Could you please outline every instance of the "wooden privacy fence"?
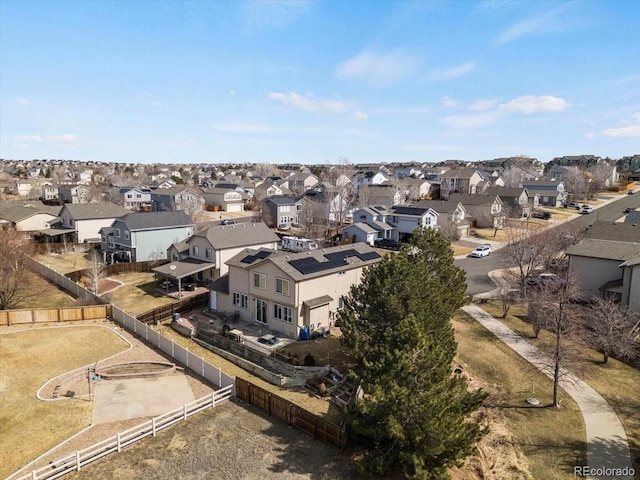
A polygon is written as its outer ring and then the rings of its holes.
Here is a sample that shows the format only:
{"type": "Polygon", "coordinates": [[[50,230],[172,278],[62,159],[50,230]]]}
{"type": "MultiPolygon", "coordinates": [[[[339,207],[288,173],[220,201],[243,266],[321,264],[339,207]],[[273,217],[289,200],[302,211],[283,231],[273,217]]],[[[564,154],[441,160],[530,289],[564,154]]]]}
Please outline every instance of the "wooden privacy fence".
{"type": "Polygon", "coordinates": [[[208,306],[209,302],[209,293],[204,292],[167,305],[162,306],[135,316],[140,321],[146,323],[160,321],[170,317],[174,313],[189,311],[199,308],[208,306]]]}
{"type": "Polygon", "coordinates": [[[270,414],[279,418],[311,435],[316,439],[341,449],[345,446],[347,438],[346,428],[327,421],[307,411],[293,403],[255,385],[241,378],[236,377],[236,397],[262,409],[270,414]]]}
{"type": "Polygon", "coordinates": [[[178,423],[203,410],[214,407],[230,398],[233,391],[233,385],[229,385],[208,395],[169,412],[155,417],[141,424],[65,457],[59,459],[46,466],[32,471],[28,474],[20,477],[12,477],[16,480],[51,480],[75,471],[80,471],[82,467],[112,453],[119,452],[124,448],[148,437],[155,437],[159,431],[178,423]]]}
{"type": "Polygon", "coordinates": [[[88,320],[102,320],[111,316],[111,306],[106,304],[100,305],[48,309],[44,308],[40,309],[32,309],[8,310],[0,311],[0,324],[9,325],[60,322],[68,322],[88,320]]]}

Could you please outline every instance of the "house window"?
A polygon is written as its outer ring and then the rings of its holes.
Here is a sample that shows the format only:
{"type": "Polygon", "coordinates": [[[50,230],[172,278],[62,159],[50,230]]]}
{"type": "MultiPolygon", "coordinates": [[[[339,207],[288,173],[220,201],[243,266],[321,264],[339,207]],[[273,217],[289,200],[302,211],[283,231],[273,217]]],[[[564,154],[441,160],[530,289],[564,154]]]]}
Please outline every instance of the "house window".
{"type": "Polygon", "coordinates": [[[233,305],[244,309],[248,309],[248,297],[246,294],[242,294],[237,292],[233,292],[233,305]]]}
{"type": "Polygon", "coordinates": [[[141,198],[141,194],[137,194],[136,197],[136,198],[140,199],[138,198],[141,198]]]}
{"type": "Polygon", "coordinates": [[[208,259],[212,259],[212,250],[208,248],[206,249],[205,250],[205,258],[208,259]]]}
{"type": "Polygon", "coordinates": [[[289,281],[285,279],[277,278],[276,279],[276,292],[283,295],[289,295],[289,281]]]}
{"type": "Polygon", "coordinates": [[[283,322],[292,323],[293,312],[291,307],[289,307],[277,304],[274,304],[274,313],[273,315],[275,319],[283,321],[283,322]]]}
{"type": "Polygon", "coordinates": [[[195,245],[193,246],[192,247],[192,255],[197,257],[199,254],[199,247],[195,245]]]}
{"type": "Polygon", "coordinates": [[[113,237],[109,237],[108,240],[108,246],[114,248],[115,246],[115,245],[113,237]]]}
{"type": "Polygon", "coordinates": [[[266,275],[259,273],[254,273],[253,278],[253,285],[254,287],[259,289],[266,290],[266,275]]]}
{"type": "Polygon", "coordinates": [[[130,198],[128,199],[132,198],[132,195],[131,194],[127,194],[127,198],[130,198]]]}
{"type": "Polygon", "coordinates": [[[121,230],[118,228],[116,228],[115,231],[116,237],[119,238],[121,237],[121,230]]]}
{"type": "Polygon", "coordinates": [[[296,211],[300,212],[302,210],[302,206],[301,204],[297,204],[296,207],[296,211]]]}
{"type": "Polygon", "coordinates": [[[340,310],[344,308],[345,304],[345,298],[344,296],[340,296],[338,300],[338,310],[340,310]]]}
{"type": "Polygon", "coordinates": [[[290,210],[290,206],[281,206],[280,209],[280,211],[284,213],[285,212],[289,212],[290,210]]]}
{"type": "Polygon", "coordinates": [[[106,237],[105,235],[101,235],[101,241],[102,243],[106,243],[107,239],[106,241],[106,237]]]}

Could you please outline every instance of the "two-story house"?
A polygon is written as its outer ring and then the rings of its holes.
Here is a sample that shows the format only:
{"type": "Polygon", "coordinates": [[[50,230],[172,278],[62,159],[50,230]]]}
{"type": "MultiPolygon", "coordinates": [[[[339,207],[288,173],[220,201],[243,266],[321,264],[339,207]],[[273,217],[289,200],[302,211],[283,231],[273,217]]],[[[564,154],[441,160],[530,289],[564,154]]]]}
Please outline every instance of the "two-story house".
{"type": "Polygon", "coordinates": [[[70,203],[74,204],[83,203],[88,203],[90,199],[90,189],[86,185],[80,184],[75,185],[65,184],[60,184],[58,187],[58,195],[60,200],[64,203],[70,203]]]}
{"type": "Polygon", "coordinates": [[[127,187],[119,189],[123,197],[123,204],[126,209],[136,212],[151,212],[152,208],[151,189],[140,186],[132,188],[127,187]]]}
{"type": "Polygon", "coordinates": [[[182,211],[130,213],[113,221],[112,225],[101,229],[101,250],[106,263],[121,262],[121,261],[134,262],[163,259],[167,258],[167,252],[170,246],[192,235],[194,224],[190,217],[182,211]]]}
{"type": "MultiPolygon", "coordinates": [[[[389,239],[398,242],[407,240],[416,229],[421,227],[434,228],[438,228],[438,213],[430,208],[399,206],[399,205],[388,208],[384,206],[377,205],[356,210],[353,214],[353,222],[366,224],[378,231],[377,239],[389,239]]],[[[354,235],[360,234],[348,226],[343,232],[343,237],[348,238],[354,235]]]]}
{"type": "Polygon", "coordinates": [[[527,190],[529,197],[529,201],[534,207],[542,206],[561,207],[567,200],[567,196],[565,186],[562,181],[524,181],[521,186],[527,190]]]}
{"type": "Polygon", "coordinates": [[[491,187],[482,192],[486,195],[495,196],[499,196],[503,203],[503,209],[506,215],[513,218],[520,217],[527,214],[530,209],[529,206],[529,192],[524,188],[514,188],[495,186],[497,187],[491,187]]]}
{"type": "Polygon", "coordinates": [[[503,202],[500,197],[496,195],[480,194],[470,194],[454,193],[449,195],[449,201],[461,203],[469,215],[469,219],[477,228],[503,228],[505,221],[505,214],[503,210],[503,202]]]}
{"type": "Polygon", "coordinates": [[[167,255],[175,269],[168,265],[158,267],[153,271],[173,280],[179,280],[190,275],[197,280],[204,282],[216,279],[227,272],[226,262],[244,248],[258,248],[277,249],[280,242],[279,237],[263,223],[249,223],[245,222],[233,225],[220,225],[212,226],[201,232],[196,233],[185,240],[169,246],[167,255]]]}
{"type": "Polygon", "coordinates": [[[450,169],[443,173],[440,179],[441,183],[441,195],[446,198],[448,194],[455,193],[471,194],[476,192],[478,184],[485,181],[482,174],[477,169],[469,168],[461,168],[457,169],[450,169]]]}
{"type": "Polygon", "coordinates": [[[234,185],[234,188],[215,187],[204,190],[203,191],[202,195],[207,206],[217,206],[227,212],[242,212],[244,209],[244,198],[242,193],[237,190],[234,185]]]}
{"type": "Polygon", "coordinates": [[[415,203],[415,207],[430,208],[439,214],[438,223],[440,227],[446,229],[449,225],[457,229],[458,233],[462,238],[470,235],[470,225],[469,214],[463,204],[454,200],[442,201],[444,200],[421,200],[415,203]]]}
{"type": "Polygon", "coordinates": [[[228,274],[215,283],[211,299],[211,308],[220,311],[237,312],[241,320],[261,324],[272,331],[289,338],[298,338],[302,328],[306,327],[310,332],[330,328],[335,312],[343,307],[343,302],[353,284],[358,286],[365,268],[378,262],[382,257],[368,245],[360,243],[294,254],[265,249],[245,249],[227,261],[228,274]]]}
{"type": "Polygon", "coordinates": [[[182,210],[191,215],[203,211],[204,200],[201,194],[194,189],[181,187],[174,188],[159,188],[151,191],[151,199],[153,206],[153,211],[169,211],[182,210]]]}
{"type": "Polygon", "coordinates": [[[0,207],[0,223],[7,223],[11,225],[18,231],[31,232],[35,232],[48,229],[50,224],[57,218],[61,208],[60,206],[55,207],[47,206],[32,206],[15,204],[4,207],[0,207]]]}
{"type": "Polygon", "coordinates": [[[118,205],[111,203],[93,203],[91,204],[64,204],[60,213],[60,228],[68,231],[72,233],[71,237],[75,243],[96,242],[100,242],[101,238],[100,231],[102,228],[111,226],[114,220],[129,213],[129,211],[118,205]]]}
{"type": "Polygon", "coordinates": [[[272,196],[262,200],[263,210],[263,220],[270,228],[285,227],[300,223],[300,214],[302,210],[302,197],[278,196],[272,196]]]}

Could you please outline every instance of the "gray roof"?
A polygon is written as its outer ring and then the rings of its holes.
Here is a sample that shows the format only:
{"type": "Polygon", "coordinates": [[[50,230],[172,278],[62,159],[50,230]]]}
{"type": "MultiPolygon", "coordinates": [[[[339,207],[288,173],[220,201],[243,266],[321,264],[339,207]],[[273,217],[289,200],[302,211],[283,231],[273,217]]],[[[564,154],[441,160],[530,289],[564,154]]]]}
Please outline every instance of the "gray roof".
{"type": "Polygon", "coordinates": [[[249,246],[274,242],[279,243],[280,239],[267,225],[261,222],[257,223],[250,223],[246,222],[233,225],[219,225],[210,227],[202,234],[196,235],[206,238],[215,249],[220,249],[249,246]]]}
{"type": "Polygon", "coordinates": [[[450,169],[443,173],[442,176],[444,178],[471,178],[476,172],[481,173],[477,169],[473,168],[461,168],[457,169],[450,169]]]}
{"type": "Polygon", "coordinates": [[[271,196],[264,199],[263,202],[270,202],[276,205],[292,205],[296,203],[300,200],[300,197],[295,197],[279,195],[271,196]]]}
{"type": "Polygon", "coordinates": [[[130,211],[120,206],[113,203],[91,203],[87,204],[64,204],[63,209],[67,209],[75,220],[106,218],[118,218],[130,213],[130,211]]]}
{"type": "Polygon", "coordinates": [[[213,268],[215,268],[215,264],[192,258],[188,258],[180,261],[174,261],[152,269],[152,271],[171,278],[179,279],[203,271],[213,268]]]}
{"type": "Polygon", "coordinates": [[[50,215],[54,218],[57,217],[61,207],[31,207],[20,205],[13,205],[0,211],[0,218],[14,223],[38,214],[46,214],[50,215]]]}
{"type": "Polygon", "coordinates": [[[502,198],[509,197],[519,197],[523,191],[528,191],[524,188],[512,188],[508,187],[494,186],[495,187],[490,187],[485,190],[485,194],[492,195],[497,195],[502,198]]]}
{"type": "Polygon", "coordinates": [[[246,268],[266,262],[271,262],[296,282],[331,274],[341,271],[371,265],[377,262],[383,258],[371,246],[361,242],[307,252],[294,253],[264,249],[255,250],[245,249],[226,262],[228,265],[246,268]],[[312,268],[308,271],[304,268],[312,264],[312,268]],[[263,251],[263,255],[258,255],[263,251]]]}
{"type": "Polygon", "coordinates": [[[438,213],[453,213],[458,207],[461,203],[453,200],[449,201],[439,200],[421,200],[414,203],[417,207],[428,208],[432,209],[438,213]]]}
{"type": "Polygon", "coordinates": [[[528,196],[531,198],[537,195],[549,197],[556,197],[561,193],[556,190],[551,189],[549,190],[544,190],[540,189],[530,188],[527,187],[528,196]]]}
{"type": "Polygon", "coordinates": [[[597,221],[590,225],[587,229],[585,236],[587,238],[617,241],[640,243],[640,225],[636,225],[628,223],[617,223],[602,221],[597,221]]]}
{"type": "Polygon", "coordinates": [[[197,195],[199,192],[195,190],[186,188],[183,186],[178,187],[168,188],[159,188],[150,191],[152,196],[158,195],[163,196],[175,196],[181,193],[186,190],[189,190],[197,195]]]}
{"type": "Polygon", "coordinates": [[[367,224],[362,222],[357,222],[344,228],[343,231],[345,231],[351,229],[358,229],[364,233],[368,234],[369,233],[377,233],[378,230],[367,224]]]}
{"type": "Polygon", "coordinates": [[[496,195],[478,194],[451,193],[450,193],[449,196],[449,201],[457,202],[462,203],[465,208],[469,205],[488,205],[492,204],[495,200],[497,196],[496,195]]]}
{"type": "Polygon", "coordinates": [[[119,219],[125,224],[130,231],[146,230],[168,228],[184,226],[190,226],[194,224],[190,217],[183,211],[165,211],[163,212],[152,212],[130,213],[119,219]]]}
{"type": "Polygon", "coordinates": [[[568,248],[566,252],[569,255],[620,261],[635,260],[640,254],[640,243],[636,243],[587,238],[579,243],[568,248]]]}

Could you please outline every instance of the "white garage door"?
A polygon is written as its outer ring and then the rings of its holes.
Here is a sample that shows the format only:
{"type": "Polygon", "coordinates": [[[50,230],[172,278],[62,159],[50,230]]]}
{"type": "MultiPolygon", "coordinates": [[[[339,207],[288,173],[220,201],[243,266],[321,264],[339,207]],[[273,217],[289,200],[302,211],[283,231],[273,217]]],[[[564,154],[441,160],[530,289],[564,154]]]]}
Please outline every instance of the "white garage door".
{"type": "Polygon", "coordinates": [[[242,212],[243,210],[243,205],[241,204],[228,204],[227,207],[227,212],[242,212]]]}

